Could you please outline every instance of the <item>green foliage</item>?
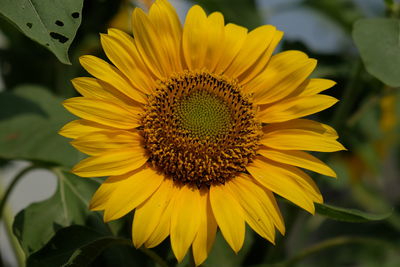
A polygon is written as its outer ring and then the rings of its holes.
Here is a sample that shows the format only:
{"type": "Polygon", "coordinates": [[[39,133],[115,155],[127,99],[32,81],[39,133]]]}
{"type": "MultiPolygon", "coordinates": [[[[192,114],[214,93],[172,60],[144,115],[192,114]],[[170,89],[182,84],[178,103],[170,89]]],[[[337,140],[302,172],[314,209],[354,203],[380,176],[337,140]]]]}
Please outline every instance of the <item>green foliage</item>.
{"type": "Polygon", "coordinates": [[[27,36],[37,42],[46,47],[57,56],[62,63],[69,64],[68,50],[74,38],[81,21],[83,0],[57,1],[27,0],[1,0],[0,13],[10,21],[22,32],[27,36]]]}
{"type": "Polygon", "coordinates": [[[27,263],[27,267],[58,266],[88,266],[107,248],[111,246],[120,244],[125,245],[130,245],[131,241],[128,239],[119,238],[103,234],[86,227],[77,225],[75,225],[58,230],[49,242],[41,249],[29,257],[27,263]]]}
{"type": "MultiPolygon", "coordinates": [[[[79,224],[83,225],[87,222],[89,213],[88,204],[91,197],[98,186],[98,183],[92,180],[80,178],[72,174],[57,169],[56,171],[58,178],[58,187],[54,195],[49,199],[36,203],[31,204],[25,209],[18,213],[14,220],[13,229],[16,236],[20,242],[25,254],[29,255],[43,247],[60,228],[75,224],[79,224]]],[[[93,218],[96,220],[101,220],[101,218],[93,218]]]]}
{"type": "Polygon", "coordinates": [[[353,209],[349,209],[326,204],[320,204],[316,203],[316,212],[319,214],[335,220],[347,222],[358,223],[364,222],[384,220],[390,217],[391,213],[377,214],[368,213],[353,209]]]}
{"type": "Polygon", "coordinates": [[[45,89],[37,86],[26,85],[15,89],[12,93],[4,92],[0,92],[0,104],[2,108],[0,110],[0,158],[11,159],[24,159],[36,161],[41,161],[69,167],[76,163],[82,156],[68,142],[68,140],[62,137],[57,134],[58,130],[66,123],[75,118],[61,106],[62,99],[54,96],[45,89]]]}
{"type": "Polygon", "coordinates": [[[205,264],[207,266],[230,266],[234,267],[237,266],[241,266],[241,264],[245,259],[250,250],[254,240],[252,233],[252,230],[247,227],[246,230],[246,237],[242,248],[237,255],[231,250],[229,246],[224,239],[221,233],[218,233],[216,237],[216,241],[210,254],[205,264]]]}
{"type": "Polygon", "coordinates": [[[355,23],[352,35],[368,72],[373,75],[384,83],[390,86],[396,87],[400,86],[400,19],[378,18],[372,19],[363,19],[359,20],[355,23]]]}

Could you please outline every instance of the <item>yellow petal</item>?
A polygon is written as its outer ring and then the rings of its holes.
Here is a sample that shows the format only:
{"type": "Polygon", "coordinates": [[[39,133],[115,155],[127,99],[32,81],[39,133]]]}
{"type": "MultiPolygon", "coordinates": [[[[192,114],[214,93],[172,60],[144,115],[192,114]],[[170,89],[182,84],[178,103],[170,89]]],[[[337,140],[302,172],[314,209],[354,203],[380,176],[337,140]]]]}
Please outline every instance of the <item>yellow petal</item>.
{"type": "Polygon", "coordinates": [[[345,149],[339,142],[332,138],[316,132],[299,129],[285,129],[274,131],[264,134],[260,141],[260,143],[266,146],[277,149],[282,150],[304,150],[308,151],[331,152],[345,150],[345,149]]]}
{"type": "Polygon", "coordinates": [[[259,202],[264,210],[268,213],[270,218],[275,226],[280,232],[283,236],[285,233],[285,227],[282,215],[278,206],[275,198],[272,192],[259,184],[254,178],[249,175],[243,174],[238,175],[240,176],[235,177],[235,183],[239,185],[241,189],[242,188],[246,188],[248,192],[252,192],[254,196],[259,202]]]}
{"type": "Polygon", "coordinates": [[[223,73],[226,69],[231,63],[241,49],[246,39],[247,35],[247,29],[243,27],[233,24],[227,24],[224,29],[224,37],[223,41],[220,45],[222,49],[222,54],[215,68],[215,72],[219,74],[223,73]]]}
{"type": "MultiPolygon", "coordinates": [[[[117,39],[120,43],[122,45],[125,47],[125,50],[130,51],[132,52],[132,56],[135,55],[139,56],[137,57],[139,58],[133,57],[133,59],[139,59],[140,57],[136,48],[134,38],[130,35],[123,31],[116,28],[110,28],[107,30],[107,34],[117,39]]],[[[136,63],[141,62],[144,64],[143,61],[140,61],[136,62],[135,60],[136,63]]],[[[146,65],[141,65],[140,63],[140,66],[144,66],[146,65]]]]}
{"type": "Polygon", "coordinates": [[[303,171],[295,167],[289,165],[271,161],[270,160],[261,158],[261,160],[269,166],[274,166],[274,168],[268,169],[279,173],[283,176],[285,176],[298,184],[299,187],[306,193],[307,197],[313,201],[313,202],[322,203],[323,199],[321,194],[317,186],[310,176],[303,171]]]}
{"type": "Polygon", "coordinates": [[[281,164],[273,162],[274,165],[279,164],[276,166],[278,166],[286,172],[288,176],[290,176],[306,191],[308,196],[312,199],[312,201],[317,203],[321,203],[323,202],[323,198],[321,193],[319,189],[311,177],[303,171],[295,167],[285,164],[281,164]]]}
{"type": "Polygon", "coordinates": [[[264,70],[269,62],[273,52],[283,36],[283,32],[281,31],[276,30],[273,35],[271,42],[270,42],[268,47],[265,51],[253,65],[253,66],[239,76],[238,79],[242,85],[246,84],[247,83],[253,79],[258,75],[260,74],[260,72],[264,70]]]}
{"type": "MultiPolygon", "coordinates": [[[[171,218],[173,211],[173,200],[170,200],[170,201],[165,210],[161,215],[160,219],[156,227],[145,243],[144,242],[145,247],[150,248],[154,247],[160,244],[170,233],[171,218]]],[[[177,187],[175,185],[172,190],[172,196],[174,196],[178,191],[177,187]]]]}
{"type": "Polygon", "coordinates": [[[107,32],[109,36],[113,37],[119,42],[119,46],[123,47],[126,51],[129,51],[129,55],[132,60],[137,68],[141,72],[137,75],[144,75],[144,77],[138,77],[143,83],[147,83],[147,87],[152,89],[151,91],[146,93],[152,93],[154,88],[158,85],[154,82],[160,78],[160,77],[155,76],[151,71],[149,67],[147,67],[140,54],[135,43],[135,40],[129,35],[121,30],[110,28],[107,32]]]}
{"type": "Polygon", "coordinates": [[[314,79],[310,79],[303,91],[300,92],[298,96],[308,96],[315,95],[334,86],[337,83],[335,82],[327,79],[313,78],[314,79]]]}
{"type": "Polygon", "coordinates": [[[236,177],[230,181],[225,183],[225,187],[229,187],[237,201],[241,206],[243,210],[245,220],[255,232],[256,232],[262,237],[268,240],[272,243],[274,243],[275,237],[275,229],[270,215],[263,207],[252,191],[250,191],[245,187],[240,184],[237,180],[241,178],[236,177]]]}
{"type": "Polygon", "coordinates": [[[148,157],[146,154],[146,150],[141,146],[139,146],[121,150],[113,151],[97,156],[90,157],[83,160],[74,167],[72,171],[75,174],[82,177],[93,177],[115,175],[121,175],[127,173],[136,169],[142,166],[147,161],[148,157]]]}
{"type": "Polygon", "coordinates": [[[95,211],[104,210],[107,202],[110,197],[115,189],[118,185],[115,181],[113,177],[110,177],[102,183],[96,191],[91,200],[89,206],[90,210],[95,211]]]}
{"type": "Polygon", "coordinates": [[[337,133],[333,128],[328,125],[317,122],[312,120],[304,119],[295,119],[286,122],[269,124],[269,125],[263,127],[263,131],[266,133],[272,132],[278,130],[295,129],[307,131],[314,132],[317,134],[323,135],[323,136],[336,139],[338,138],[338,134],[337,133]]]}
{"type": "Polygon", "coordinates": [[[154,84],[152,77],[149,77],[149,73],[147,69],[137,65],[133,57],[131,56],[132,52],[127,50],[126,49],[126,45],[121,44],[119,40],[111,35],[101,34],[101,43],[104,50],[107,56],[111,61],[125,76],[130,82],[135,89],[140,91],[145,94],[152,94],[155,83],[154,84]]]}
{"type": "Polygon", "coordinates": [[[315,68],[317,61],[313,59],[308,58],[307,55],[299,51],[286,51],[272,56],[270,61],[264,71],[248,83],[245,86],[245,92],[254,92],[254,104],[266,104],[275,102],[282,99],[292,93],[296,88],[302,84],[315,68]]]}
{"type": "Polygon", "coordinates": [[[312,96],[317,94],[325,90],[330,88],[336,84],[334,81],[326,79],[314,78],[310,79],[307,79],[301,84],[285,98],[312,96]]]}
{"type": "Polygon", "coordinates": [[[313,114],[326,109],[330,107],[335,104],[338,100],[330,96],[317,94],[317,95],[308,96],[302,97],[297,97],[286,99],[270,106],[265,109],[258,114],[257,115],[260,121],[264,123],[273,123],[286,121],[302,117],[313,114]]]}
{"type": "MultiPolygon", "coordinates": [[[[124,175],[120,176],[112,176],[106,179],[100,186],[95,193],[91,200],[89,207],[92,210],[103,210],[106,208],[108,200],[109,200],[111,196],[117,188],[121,185],[124,180],[130,178],[130,175],[124,175]]],[[[136,171],[136,172],[141,171],[141,169],[136,171]]]]}
{"type": "Polygon", "coordinates": [[[146,103],[147,99],[145,98],[144,94],[137,90],[129,83],[121,72],[116,68],[112,66],[103,60],[93,56],[86,55],[79,58],[81,64],[90,74],[99,79],[111,85],[122,93],[138,102],[142,103],[146,103]]]}
{"type": "Polygon", "coordinates": [[[237,177],[237,183],[246,188],[251,192],[253,192],[254,196],[258,199],[264,210],[266,210],[270,216],[275,226],[283,236],[285,233],[285,224],[282,215],[275,198],[273,193],[257,182],[254,178],[249,175],[242,174],[237,177]],[[243,180],[247,180],[247,182],[243,182],[243,180]]]}
{"type": "Polygon", "coordinates": [[[215,239],[217,228],[217,224],[213,215],[209,198],[209,194],[208,190],[201,191],[200,208],[198,211],[200,220],[200,224],[195,238],[192,245],[192,249],[195,263],[197,267],[202,264],[207,258],[215,239]]]}
{"type": "Polygon", "coordinates": [[[283,163],[296,166],[302,168],[310,170],[327,176],[336,177],[336,173],[328,166],[324,163],[315,157],[305,152],[293,150],[277,150],[269,148],[263,147],[258,150],[258,153],[265,157],[277,162],[283,163]]]}
{"type": "Polygon", "coordinates": [[[200,213],[198,212],[200,208],[200,191],[196,188],[191,188],[187,186],[182,186],[174,198],[173,212],[171,218],[171,225],[170,236],[172,249],[179,263],[182,261],[186,253],[193,241],[200,225],[200,213]]]}
{"type": "Polygon", "coordinates": [[[100,131],[107,131],[112,132],[116,130],[115,128],[110,127],[90,121],[81,119],[77,120],[75,120],[70,122],[63,126],[63,127],[59,132],[59,134],[65,137],[70,138],[78,138],[78,137],[86,135],[93,132],[100,131]]]}
{"type": "Polygon", "coordinates": [[[236,253],[240,250],[243,244],[245,235],[245,225],[243,217],[244,216],[243,211],[240,205],[229,190],[223,185],[218,185],[216,186],[211,186],[210,191],[210,199],[212,210],[218,225],[225,239],[231,247],[236,253]]]}
{"type": "Polygon", "coordinates": [[[171,194],[174,192],[172,179],[164,179],[162,183],[155,193],[146,201],[136,208],[136,209],[132,226],[132,230],[133,242],[136,248],[140,247],[148,240],[150,236],[155,230],[160,221],[163,214],[167,208],[170,202],[173,195],[171,194]]]}
{"type": "Polygon", "coordinates": [[[182,27],[177,14],[174,8],[168,1],[164,0],[159,0],[154,2],[150,9],[149,14],[149,18],[155,27],[160,43],[156,45],[159,45],[164,51],[164,56],[166,56],[172,69],[172,71],[177,72],[182,71],[181,57],[180,55],[182,32],[182,27]]]}
{"type": "Polygon", "coordinates": [[[139,118],[140,109],[134,110],[133,107],[129,110],[123,108],[119,105],[113,103],[100,100],[96,99],[92,99],[84,97],[74,97],[76,98],[71,98],[63,102],[64,107],[72,113],[84,119],[108,126],[117,128],[122,129],[131,129],[140,126],[140,116],[139,118]]]}
{"type": "Polygon", "coordinates": [[[203,68],[207,50],[208,34],[208,23],[206,15],[203,9],[199,6],[195,5],[188,11],[183,31],[182,42],[183,54],[187,65],[190,70],[198,70],[203,68]]]}
{"type": "MultiPolygon", "coordinates": [[[[158,188],[164,179],[164,176],[158,173],[151,168],[146,166],[130,174],[123,175],[124,179],[119,181],[113,192],[107,201],[105,206],[104,219],[106,222],[120,218],[137,207],[150,197],[158,188]]],[[[117,177],[113,177],[116,179],[121,179],[117,177]]]]}
{"type": "Polygon", "coordinates": [[[79,77],[71,80],[72,83],[75,89],[83,96],[94,99],[98,99],[119,104],[120,105],[128,106],[131,105],[141,105],[137,102],[132,100],[110,85],[102,81],[95,78],[87,77],[79,77]]]}
{"type": "Polygon", "coordinates": [[[139,8],[135,8],[132,18],[132,26],[136,45],[144,61],[150,70],[158,77],[168,77],[173,70],[167,56],[160,45],[160,40],[155,29],[155,27],[152,22],[146,14],[139,8]]]}
{"type": "Polygon", "coordinates": [[[210,71],[213,72],[219,60],[224,52],[221,43],[223,43],[224,39],[225,30],[224,25],[224,19],[223,15],[219,12],[214,12],[208,16],[207,20],[208,24],[208,30],[206,56],[205,55],[204,67],[210,71]]]}
{"type": "Polygon", "coordinates": [[[98,155],[118,149],[123,150],[127,148],[134,148],[139,146],[143,146],[143,138],[137,132],[123,131],[101,131],[90,133],[84,136],[79,137],[75,140],[70,143],[80,151],[89,155],[98,155]]]}
{"type": "Polygon", "coordinates": [[[268,189],[285,198],[302,208],[313,214],[315,210],[312,198],[294,179],[293,176],[282,168],[264,159],[260,158],[256,158],[253,162],[246,167],[249,172],[257,181],[268,189]]]}
{"type": "Polygon", "coordinates": [[[228,77],[236,78],[254,65],[265,52],[268,48],[272,40],[273,40],[276,29],[274,26],[268,25],[264,25],[255,29],[248,34],[246,39],[241,49],[228,68],[226,69],[225,73],[228,77]]]}

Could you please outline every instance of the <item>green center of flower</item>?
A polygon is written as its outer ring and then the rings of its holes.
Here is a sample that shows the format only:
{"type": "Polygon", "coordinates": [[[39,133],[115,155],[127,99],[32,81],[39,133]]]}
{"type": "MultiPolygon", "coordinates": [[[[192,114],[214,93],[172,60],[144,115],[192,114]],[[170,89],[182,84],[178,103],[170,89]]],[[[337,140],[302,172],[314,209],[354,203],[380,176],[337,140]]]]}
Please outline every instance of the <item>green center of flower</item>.
{"type": "Polygon", "coordinates": [[[180,100],[176,108],[176,116],[178,119],[182,128],[194,136],[204,139],[208,137],[214,137],[225,133],[229,130],[231,121],[230,109],[225,102],[219,97],[204,90],[200,90],[194,92],[180,100]]]}

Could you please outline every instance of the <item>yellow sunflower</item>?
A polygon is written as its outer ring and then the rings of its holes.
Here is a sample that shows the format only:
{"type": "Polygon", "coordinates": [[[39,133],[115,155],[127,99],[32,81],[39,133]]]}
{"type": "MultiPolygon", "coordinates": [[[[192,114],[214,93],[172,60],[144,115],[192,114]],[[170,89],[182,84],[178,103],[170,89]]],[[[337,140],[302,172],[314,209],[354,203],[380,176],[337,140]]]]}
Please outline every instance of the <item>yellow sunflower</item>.
{"type": "Polygon", "coordinates": [[[233,24],[225,24],[223,16],[219,11],[208,15],[197,5],[190,8],[183,27],[174,9],[167,0],[157,0],[151,7],[148,14],[137,8],[132,15],[133,37],[117,29],[109,29],[107,34],[101,34],[101,44],[112,65],[94,56],[84,56],[80,58],[81,65],[95,78],[84,77],[73,79],[73,85],[82,96],[66,100],[63,105],[72,113],[82,118],[68,123],[60,132],[63,136],[74,139],[72,145],[89,156],[74,167],[73,173],[83,177],[110,176],[98,189],[89,205],[92,210],[104,210],[104,221],[116,220],[135,209],[132,231],[133,244],[137,247],[155,247],[169,236],[174,254],[180,262],[191,247],[197,266],[205,260],[212,246],[218,228],[233,250],[237,252],[241,249],[245,235],[245,222],[264,239],[274,243],[275,228],[284,235],[285,226],[274,196],[278,194],[311,213],[314,213],[314,202],[322,203],[322,196],[313,180],[300,167],[335,178],[335,172],[315,157],[303,151],[331,152],[345,149],[337,140],[338,136],[334,129],[322,123],[300,118],[328,108],[337,102],[335,98],[318,93],[336,84],[328,79],[308,79],[317,62],[300,51],[288,51],[271,55],[284,34],[271,25],[261,26],[248,33],[246,28],[233,24]]]}

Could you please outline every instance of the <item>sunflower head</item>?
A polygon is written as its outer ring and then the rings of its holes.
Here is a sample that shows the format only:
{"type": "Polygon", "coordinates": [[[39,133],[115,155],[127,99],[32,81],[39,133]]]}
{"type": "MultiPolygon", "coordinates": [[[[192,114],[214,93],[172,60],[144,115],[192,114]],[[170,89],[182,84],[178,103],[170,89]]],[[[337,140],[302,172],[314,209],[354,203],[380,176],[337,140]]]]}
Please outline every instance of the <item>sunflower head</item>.
{"type": "Polygon", "coordinates": [[[101,34],[102,47],[112,64],[92,56],[80,57],[81,64],[94,78],[83,77],[74,79],[72,84],[82,96],[66,100],[63,106],[82,119],[70,122],[60,131],[62,135],[73,139],[72,145],[89,156],[74,167],[73,172],[83,177],[109,176],[95,193],[90,206],[91,210],[103,210],[105,221],[115,220],[135,209],[131,236],[135,246],[155,247],[169,236],[174,254],[180,262],[191,247],[197,266],[205,260],[212,246],[218,228],[235,253],[243,246],[245,222],[261,236],[273,243],[276,229],[284,235],[285,227],[274,194],[278,194],[314,214],[314,202],[322,202],[322,197],[315,183],[302,169],[306,169],[335,178],[335,173],[325,164],[305,151],[334,152],[345,148],[337,141],[338,136],[334,129],[324,124],[301,118],[332,106],[338,100],[319,93],[335,85],[331,80],[309,78],[317,63],[300,51],[288,51],[272,55],[283,34],[271,25],[260,26],[249,33],[246,28],[233,24],[225,24],[222,14],[218,12],[207,15],[200,6],[190,8],[183,27],[174,9],[167,0],[156,0],[147,14],[140,9],[135,9],[132,16],[133,37],[117,29],[109,29],[107,34],[101,34]]]}
{"type": "Polygon", "coordinates": [[[160,87],[150,99],[143,120],[143,133],[145,146],[150,155],[149,162],[154,168],[158,169],[177,183],[191,185],[200,188],[224,183],[240,173],[246,171],[245,167],[256,155],[259,139],[262,134],[261,125],[255,118],[255,112],[252,103],[241,93],[239,85],[234,81],[230,81],[220,76],[211,74],[204,72],[188,72],[176,77],[172,77],[160,87]]]}

